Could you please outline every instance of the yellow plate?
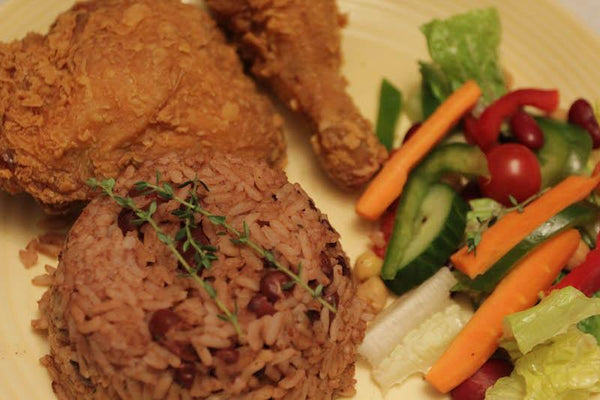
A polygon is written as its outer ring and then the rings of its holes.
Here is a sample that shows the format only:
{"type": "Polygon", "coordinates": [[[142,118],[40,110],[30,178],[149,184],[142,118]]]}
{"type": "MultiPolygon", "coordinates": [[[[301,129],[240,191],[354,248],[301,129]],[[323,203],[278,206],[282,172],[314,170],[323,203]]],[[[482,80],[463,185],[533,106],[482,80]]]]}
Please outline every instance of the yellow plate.
{"type": "MultiPolygon", "coordinates": [[[[375,115],[379,81],[385,76],[401,88],[406,95],[417,85],[419,77],[416,60],[428,58],[424,39],[417,27],[435,17],[441,18],[475,7],[494,5],[500,10],[503,29],[501,53],[503,63],[514,76],[516,86],[560,88],[563,108],[580,96],[596,101],[600,96],[600,40],[551,0],[478,0],[434,0],[339,0],[342,10],[350,14],[350,24],[344,33],[345,72],[349,81],[349,90],[365,115],[371,118],[375,115]]],[[[18,252],[38,231],[36,223],[41,214],[33,201],[25,196],[10,197],[0,193],[0,322],[0,400],[55,400],[49,377],[37,360],[49,350],[44,338],[31,329],[29,321],[37,315],[37,300],[44,291],[31,285],[29,280],[43,272],[41,259],[39,266],[26,271],[18,260],[18,252]]],[[[342,234],[342,243],[353,259],[364,249],[369,226],[356,218],[353,210],[354,196],[339,192],[324,178],[316,166],[307,141],[307,134],[297,120],[286,114],[290,161],[287,170],[290,180],[300,182],[342,234]]],[[[0,7],[0,40],[9,40],[21,37],[31,30],[44,32],[60,11],[68,9],[72,0],[12,0],[0,7]]],[[[416,376],[406,384],[389,392],[385,399],[444,399],[416,376]]],[[[368,400],[384,399],[371,381],[367,370],[360,365],[357,374],[357,399],[368,400]]]]}

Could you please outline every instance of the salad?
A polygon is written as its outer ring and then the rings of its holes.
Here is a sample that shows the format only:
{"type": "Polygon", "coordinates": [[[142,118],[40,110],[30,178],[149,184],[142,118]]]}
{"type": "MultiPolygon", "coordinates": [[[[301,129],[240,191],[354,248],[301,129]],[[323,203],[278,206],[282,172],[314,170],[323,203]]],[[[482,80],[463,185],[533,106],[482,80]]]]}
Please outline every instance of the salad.
{"type": "Polygon", "coordinates": [[[596,193],[600,180],[600,168],[594,164],[600,144],[600,130],[593,107],[583,98],[572,103],[567,113],[559,110],[559,90],[550,88],[512,88],[497,56],[501,33],[498,12],[494,8],[473,11],[443,20],[435,20],[422,26],[432,61],[420,63],[421,81],[417,107],[410,98],[407,107],[414,123],[401,140],[394,135],[403,95],[386,80],[382,82],[376,133],[391,153],[390,159],[361,196],[356,206],[357,213],[368,220],[380,220],[380,233],[375,236],[373,250],[358,258],[354,272],[360,284],[358,292],[379,314],[371,323],[359,352],[371,364],[373,376],[384,391],[418,372],[439,392],[450,393],[455,400],[488,399],[585,399],[600,390],[600,248],[596,249],[600,217],[600,202],[596,193]],[[387,289],[399,296],[387,306],[387,289]],[[470,302],[470,307],[459,306],[457,299],[470,302]]]}

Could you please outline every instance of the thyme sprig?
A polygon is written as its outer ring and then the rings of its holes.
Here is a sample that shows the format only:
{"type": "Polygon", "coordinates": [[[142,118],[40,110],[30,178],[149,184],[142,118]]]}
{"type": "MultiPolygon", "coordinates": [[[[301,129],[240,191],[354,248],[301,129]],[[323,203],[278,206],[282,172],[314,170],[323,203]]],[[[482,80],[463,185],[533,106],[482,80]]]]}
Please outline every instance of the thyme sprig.
{"type": "MultiPolygon", "coordinates": [[[[156,232],[158,239],[167,246],[192,279],[204,290],[215,303],[222,313],[219,318],[232,324],[238,336],[242,338],[243,334],[237,316],[237,304],[235,312],[231,312],[227,307],[217,296],[216,289],[212,286],[210,282],[202,278],[198,274],[199,267],[193,268],[183,256],[177,248],[176,244],[179,233],[173,238],[163,231],[154,219],[153,216],[157,209],[157,201],[152,201],[146,210],[139,208],[131,197],[125,197],[114,194],[115,180],[111,178],[99,182],[95,179],[88,180],[88,185],[93,189],[100,189],[117,204],[122,207],[132,210],[137,216],[140,222],[148,223],[156,232]]],[[[184,252],[186,247],[193,246],[196,250],[198,254],[204,255],[204,259],[200,256],[201,260],[200,264],[206,267],[205,262],[216,258],[211,252],[199,245],[192,237],[190,220],[186,218],[184,227],[187,238],[183,245],[184,252]]],[[[173,196],[173,191],[169,184],[164,184],[166,188],[165,193],[170,192],[173,196]]]]}
{"type": "Polygon", "coordinates": [[[143,181],[137,182],[135,185],[136,189],[145,193],[150,194],[154,193],[164,199],[177,201],[184,209],[178,212],[177,216],[182,213],[199,214],[206,217],[213,225],[222,227],[234,237],[231,239],[234,244],[241,245],[245,245],[251,249],[257,254],[278,270],[286,274],[295,283],[307,291],[314,298],[325,307],[334,313],[337,311],[335,306],[327,301],[323,297],[323,291],[324,287],[320,284],[313,289],[302,278],[302,264],[298,264],[298,272],[296,273],[276,260],[272,252],[264,249],[250,238],[249,228],[244,220],[242,231],[240,231],[227,222],[226,217],[211,212],[200,206],[197,195],[197,186],[202,185],[208,192],[208,188],[201,180],[195,179],[179,186],[182,187],[192,184],[192,188],[189,199],[184,199],[177,196],[170,185],[166,183],[161,184],[157,178],[157,183],[153,184],[143,181]]]}
{"type": "Polygon", "coordinates": [[[185,224],[176,234],[174,239],[164,233],[152,218],[152,214],[156,211],[156,201],[150,204],[148,211],[140,210],[131,198],[119,196],[114,193],[115,179],[109,179],[99,182],[93,178],[87,182],[93,188],[99,188],[119,205],[133,210],[141,221],[147,222],[155,229],[160,240],[167,245],[187,271],[205,290],[217,304],[224,314],[222,317],[232,323],[240,336],[241,332],[237,319],[237,312],[231,313],[216,297],[216,291],[210,284],[198,275],[200,268],[210,269],[211,262],[217,258],[214,253],[217,249],[212,246],[207,246],[197,242],[193,237],[192,230],[197,227],[195,219],[196,214],[202,215],[213,225],[221,227],[234,237],[230,240],[237,245],[244,245],[248,247],[278,270],[286,274],[291,280],[286,287],[290,288],[296,284],[303,288],[316,300],[332,312],[337,312],[336,307],[323,298],[324,285],[320,284],[313,289],[302,278],[302,263],[298,265],[296,273],[278,261],[271,251],[265,249],[251,239],[248,225],[244,221],[241,231],[232,226],[223,216],[212,213],[201,206],[198,196],[198,189],[200,185],[209,192],[207,185],[199,179],[190,180],[182,184],[178,188],[191,186],[190,194],[185,199],[177,196],[173,187],[168,183],[161,183],[161,175],[157,173],[155,183],[140,181],[135,183],[135,188],[140,194],[147,195],[155,194],[165,200],[173,200],[183,206],[172,212],[177,217],[185,224]],[[182,248],[185,253],[191,246],[195,251],[196,268],[189,265],[177,248],[175,243],[185,239],[182,248]]]}

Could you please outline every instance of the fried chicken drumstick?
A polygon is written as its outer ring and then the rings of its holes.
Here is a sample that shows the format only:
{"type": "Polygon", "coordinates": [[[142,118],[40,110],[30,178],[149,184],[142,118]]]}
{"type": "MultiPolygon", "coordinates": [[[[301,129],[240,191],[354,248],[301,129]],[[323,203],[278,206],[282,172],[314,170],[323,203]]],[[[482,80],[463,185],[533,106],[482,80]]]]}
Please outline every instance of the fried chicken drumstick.
{"type": "Polygon", "coordinates": [[[245,76],[235,49],[228,45],[213,21],[204,11],[176,0],[98,0],[79,4],[59,16],[47,35],[30,34],[23,40],[0,45],[0,188],[13,193],[28,192],[49,209],[59,209],[79,200],[88,200],[92,194],[86,184],[87,178],[114,176],[127,165],[155,157],[171,151],[199,152],[213,149],[265,160],[272,165],[282,165],[285,155],[280,116],[276,116],[268,99],[257,91],[253,82],[245,76]]]}
{"type": "Polygon", "coordinates": [[[284,103],[307,116],[315,132],[311,139],[313,147],[325,171],[341,186],[351,188],[364,184],[377,172],[386,156],[386,151],[378,142],[368,121],[362,117],[345,90],[346,82],[339,72],[341,63],[340,32],[341,19],[334,0],[207,0],[208,5],[222,25],[231,32],[240,49],[242,56],[250,62],[252,73],[270,86],[284,103]]]}

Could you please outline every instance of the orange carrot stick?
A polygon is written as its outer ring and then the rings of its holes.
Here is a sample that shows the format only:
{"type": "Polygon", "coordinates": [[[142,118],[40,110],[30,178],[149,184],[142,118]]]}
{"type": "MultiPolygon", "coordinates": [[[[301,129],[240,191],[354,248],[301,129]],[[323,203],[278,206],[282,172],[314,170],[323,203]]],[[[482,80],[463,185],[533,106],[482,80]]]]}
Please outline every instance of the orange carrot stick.
{"type": "Polygon", "coordinates": [[[469,251],[467,245],[451,256],[451,260],[456,268],[467,275],[472,279],[486,271],[503,256],[528,235],[549,219],[570,205],[586,198],[590,193],[600,182],[600,172],[591,177],[579,176],[570,176],[548,191],[543,194],[533,202],[524,208],[522,212],[514,211],[506,215],[482,234],[481,240],[475,251],[469,251]]]}
{"type": "Polygon", "coordinates": [[[464,114],[474,106],[481,94],[481,88],[473,81],[468,81],[445,100],[436,110],[421,126],[413,136],[395,152],[382,169],[369,185],[360,198],[356,206],[357,213],[363,217],[372,220],[378,219],[385,210],[401,193],[410,172],[445,135],[450,128],[455,125],[464,114]]]}
{"type": "Polygon", "coordinates": [[[524,310],[534,305],[538,299],[538,294],[550,286],[579,245],[580,236],[577,230],[573,229],[564,232],[552,238],[538,247],[512,270],[500,283],[493,292],[483,303],[471,319],[428,373],[425,379],[441,392],[447,393],[475,373],[495,351],[502,333],[502,325],[504,317],[515,312],[524,310]]]}

